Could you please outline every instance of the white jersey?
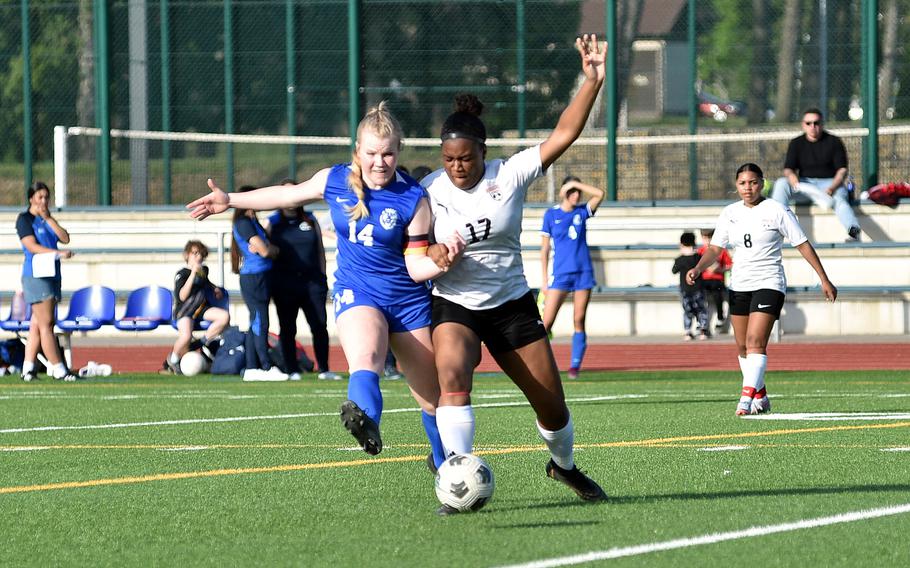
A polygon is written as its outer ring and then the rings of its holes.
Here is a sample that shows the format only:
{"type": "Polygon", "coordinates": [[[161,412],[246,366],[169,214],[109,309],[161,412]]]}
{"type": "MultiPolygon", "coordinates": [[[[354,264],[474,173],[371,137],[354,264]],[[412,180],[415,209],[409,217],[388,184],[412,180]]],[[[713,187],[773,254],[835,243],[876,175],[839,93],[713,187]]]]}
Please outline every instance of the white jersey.
{"type": "Polygon", "coordinates": [[[469,309],[490,309],[520,297],[529,291],[522,264],[520,237],[524,202],[529,184],[543,173],[539,147],[535,146],[515,154],[507,160],[486,160],[483,178],[472,189],[462,190],[452,184],[444,170],[437,170],[420,181],[427,189],[434,218],[433,231],[437,242],[445,242],[454,231],[458,231],[467,243],[463,256],[445,274],[434,280],[433,294],[444,298],[469,309]]]}
{"type": "Polygon", "coordinates": [[[753,207],[747,207],[742,201],[726,206],[719,217],[710,244],[722,247],[734,246],[735,250],[730,289],[741,292],[755,291],[761,289],[771,289],[786,293],[786,279],[782,262],[782,242],[785,237],[792,246],[798,246],[808,240],[792,211],[786,206],[772,199],[766,198],[753,207]]]}

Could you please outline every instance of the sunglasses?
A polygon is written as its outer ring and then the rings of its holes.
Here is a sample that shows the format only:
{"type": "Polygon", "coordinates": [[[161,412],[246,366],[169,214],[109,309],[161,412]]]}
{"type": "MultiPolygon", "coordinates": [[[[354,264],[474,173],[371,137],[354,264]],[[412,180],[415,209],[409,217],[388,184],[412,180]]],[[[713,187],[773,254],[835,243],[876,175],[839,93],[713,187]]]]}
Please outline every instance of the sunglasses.
{"type": "Polygon", "coordinates": [[[808,126],[821,126],[823,122],[819,121],[805,121],[804,124],[808,126]]]}

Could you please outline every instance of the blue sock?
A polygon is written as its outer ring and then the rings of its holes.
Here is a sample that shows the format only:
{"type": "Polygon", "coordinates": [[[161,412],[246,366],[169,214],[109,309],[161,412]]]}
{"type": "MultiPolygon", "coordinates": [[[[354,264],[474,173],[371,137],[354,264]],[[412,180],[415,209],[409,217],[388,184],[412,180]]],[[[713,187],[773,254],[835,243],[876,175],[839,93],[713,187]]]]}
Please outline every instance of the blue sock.
{"type": "Polygon", "coordinates": [[[434,463],[437,468],[441,466],[445,459],[445,453],[438,429],[435,415],[429,415],[426,411],[422,411],[422,420],[423,426],[431,447],[434,463]]]}
{"type": "Polygon", "coordinates": [[[354,402],[361,410],[378,424],[381,418],[383,403],[379,385],[379,375],[369,370],[357,370],[350,374],[348,389],[348,399],[354,402]]]}
{"type": "Polygon", "coordinates": [[[586,338],[586,332],[575,332],[572,337],[571,360],[570,367],[574,369],[579,369],[581,365],[587,347],[586,338]]]}

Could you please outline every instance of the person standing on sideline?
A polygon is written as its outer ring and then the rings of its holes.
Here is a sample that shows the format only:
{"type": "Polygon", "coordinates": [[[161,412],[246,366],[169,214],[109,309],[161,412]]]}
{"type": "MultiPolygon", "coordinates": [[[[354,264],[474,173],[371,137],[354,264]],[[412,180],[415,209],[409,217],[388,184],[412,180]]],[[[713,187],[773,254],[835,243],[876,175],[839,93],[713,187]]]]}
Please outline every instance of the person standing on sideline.
{"type": "MultiPolygon", "coordinates": [[[[319,372],[317,378],[323,380],[340,380],[342,376],[329,370],[329,335],[327,329],[326,303],[328,295],[325,252],[320,225],[316,217],[302,207],[277,210],[268,219],[268,235],[272,244],[278,247],[279,252],[273,263],[272,274],[272,294],[280,327],[279,335],[281,351],[286,368],[282,370],[289,374],[291,380],[299,380],[301,373],[296,347],[297,315],[302,310],[310,329],[313,343],[313,349],[319,372]]],[[[287,179],[281,182],[281,186],[295,186],[296,181],[287,179]]]]}
{"type": "Polygon", "coordinates": [[[813,203],[827,209],[833,208],[840,222],[847,231],[849,240],[856,241],[860,238],[861,230],[857,217],[849,201],[848,193],[844,184],[848,169],[848,161],[844,144],[840,138],[824,130],[822,112],[816,108],[810,108],[803,112],[802,126],[804,134],[790,141],[784,164],[783,176],[774,182],[771,197],[786,206],[792,197],[797,203],[813,203]]]}
{"type": "Polygon", "coordinates": [[[708,340],[708,315],[705,303],[705,298],[701,280],[689,285],[686,276],[687,272],[697,264],[700,258],[695,248],[695,235],[691,232],[683,232],[680,239],[680,254],[675,260],[672,269],[672,274],[679,274],[680,299],[683,312],[684,333],[683,340],[690,341],[694,338],[691,327],[694,320],[697,326],[699,340],[708,340]]]}
{"type": "MultiPolygon", "coordinates": [[[[582,131],[605,77],[604,54],[593,35],[575,39],[585,79],[546,140],[505,160],[486,160],[486,127],[479,117],[484,105],[474,95],[457,95],[454,112],[446,118],[441,130],[443,168],[421,180],[430,195],[437,242],[455,230],[462,231],[467,244],[462,257],[454,262],[445,274],[433,280],[433,339],[441,391],[437,420],[445,448],[452,454],[472,453],[475,419],[471,404],[473,371],[481,359],[481,343],[485,344],[499,366],[524,393],[535,412],[537,429],[552,455],[545,469],[547,476],[566,484],[585,501],[598,501],[607,499],[599,485],[579,470],[574,461],[574,428],[550,342],[522,267],[520,236],[524,202],[529,185],[569,148],[582,131]]],[[[437,512],[443,515],[457,512],[444,504],[437,512]]],[[[433,258],[446,252],[434,246],[433,258]]]]}
{"type": "MultiPolygon", "coordinates": [[[[715,326],[715,332],[719,333],[723,330],[726,323],[724,305],[726,295],[726,274],[732,266],[732,258],[727,250],[723,249],[714,264],[708,267],[701,275],[702,284],[707,307],[713,305],[716,317],[715,326]]],[[[700,257],[704,255],[714,233],[714,229],[702,229],[700,232],[702,243],[697,252],[700,257]]],[[[710,313],[709,315],[709,326],[710,324],[710,313]]]]}
{"type": "Polygon", "coordinates": [[[767,413],[771,407],[765,384],[765,373],[767,366],[767,344],[774,323],[779,317],[785,300],[786,282],[781,251],[784,238],[799,251],[819,277],[824,298],[833,303],[837,297],[837,289],[830,281],[815,250],[805,235],[792,211],[786,206],[760,195],[764,183],[762,170],[753,163],[745,163],[736,170],[736,188],[741,200],[725,207],[718,218],[713,238],[704,255],[686,275],[688,282],[693,285],[708,266],[712,265],[725,247],[734,246],[734,263],[731,276],[729,308],[743,379],[743,386],[735,415],[767,413]]]}
{"type": "MultiPolygon", "coordinates": [[[[271,292],[271,271],[274,259],[278,254],[278,248],[270,243],[265,231],[259,222],[253,209],[236,208],[233,215],[233,238],[231,246],[231,261],[232,271],[239,276],[241,293],[249,311],[249,330],[246,336],[244,380],[280,380],[289,378],[280,369],[272,366],[268,353],[269,313],[269,305],[271,292]]],[[[253,186],[246,185],[239,188],[238,195],[254,190],[253,186]]]]}
{"type": "Polygon", "coordinates": [[[183,255],[186,266],[178,271],[175,276],[174,293],[174,310],[173,317],[177,326],[178,336],[172,349],[165,362],[163,371],[180,375],[180,359],[190,348],[195,323],[205,320],[211,322],[206,331],[203,350],[208,358],[213,359],[212,344],[230,323],[230,313],[225,309],[212,305],[212,300],[222,300],[225,292],[208,280],[209,268],[203,264],[209,253],[208,247],[199,240],[189,240],[185,246],[183,255]]]}
{"type": "Polygon", "coordinates": [[[45,355],[50,367],[47,372],[55,379],[71,382],[76,381],[78,377],[68,369],[63,359],[54,331],[56,306],[61,298],[61,273],[60,258],[67,259],[73,257],[73,252],[68,250],[58,250],[58,243],[69,244],[70,237],[67,231],[58,223],[49,210],[49,187],[39,180],[27,189],[29,208],[17,216],[16,228],[24,254],[21,282],[25,302],[31,306],[31,316],[21,376],[22,380],[28,382],[38,379],[35,366],[39,350],[45,355]],[[43,263],[40,259],[49,258],[36,255],[55,255],[51,262],[43,263]]]}
{"type": "Polygon", "coordinates": [[[596,283],[586,234],[587,220],[594,215],[604,196],[603,190],[581,182],[577,177],[567,176],[560,190],[560,203],[545,212],[543,220],[541,252],[542,280],[541,290],[544,294],[543,320],[546,331],[550,332],[560,309],[569,292],[573,292],[573,308],[574,332],[572,338],[570,363],[568,373],[568,379],[577,379],[587,345],[586,328],[586,313],[592,290],[596,283]],[[553,243],[553,263],[552,276],[549,272],[550,239],[553,243]],[[584,196],[588,200],[583,204],[579,204],[584,196]]]}
{"type": "MultiPolygon", "coordinates": [[[[359,125],[352,162],[320,170],[312,178],[294,186],[273,186],[242,194],[225,194],[209,179],[210,194],[187,204],[193,218],[201,219],[232,207],[262,210],[291,208],[326,199],[338,239],[337,266],[333,295],[338,335],[350,369],[347,400],[341,405],[341,421],[367,454],[376,455],[383,449],[379,427],[383,403],[379,385],[389,341],[398,358],[413,395],[423,410],[422,421],[433,451],[427,462],[437,468],[446,458],[436,425],[436,406],[440,393],[432,351],[429,289],[424,282],[445,272],[427,254],[431,215],[425,192],[414,180],[396,171],[404,132],[383,101],[367,112],[359,125]]],[[[445,267],[463,250],[464,242],[454,235],[445,240],[445,267]]]]}

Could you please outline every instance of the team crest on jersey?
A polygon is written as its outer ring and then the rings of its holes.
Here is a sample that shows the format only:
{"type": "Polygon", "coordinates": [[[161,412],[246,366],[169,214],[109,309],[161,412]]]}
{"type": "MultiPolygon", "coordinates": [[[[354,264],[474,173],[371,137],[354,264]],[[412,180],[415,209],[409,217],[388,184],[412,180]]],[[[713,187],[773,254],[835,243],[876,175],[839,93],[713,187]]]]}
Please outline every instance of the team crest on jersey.
{"type": "Polygon", "coordinates": [[[765,230],[774,230],[775,226],[774,220],[770,220],[764,219],[761,222],[762,228],[765,230]]]}
{"type": "Polygon", "coordinates": [[[491,198],[496,201],[500,201],[502,197],[500,188],[495,184],[491,184],[486,190],[491,198]]]}
{"type": "Polygon", "coordinates": [[[573,221],[572,221],[574,225],[580,225],[581,223],[581,219],[580,215],[576,213],[573,217],[573,221]]]}
{"type": "Polygon", "coordinates": [[[382,227],[387,230],[391,230],[396,224],[398,219],[398,215],[396,210],[392,208],[385,208],[381,213],[379,217],[379,222],[382,227]]]}

